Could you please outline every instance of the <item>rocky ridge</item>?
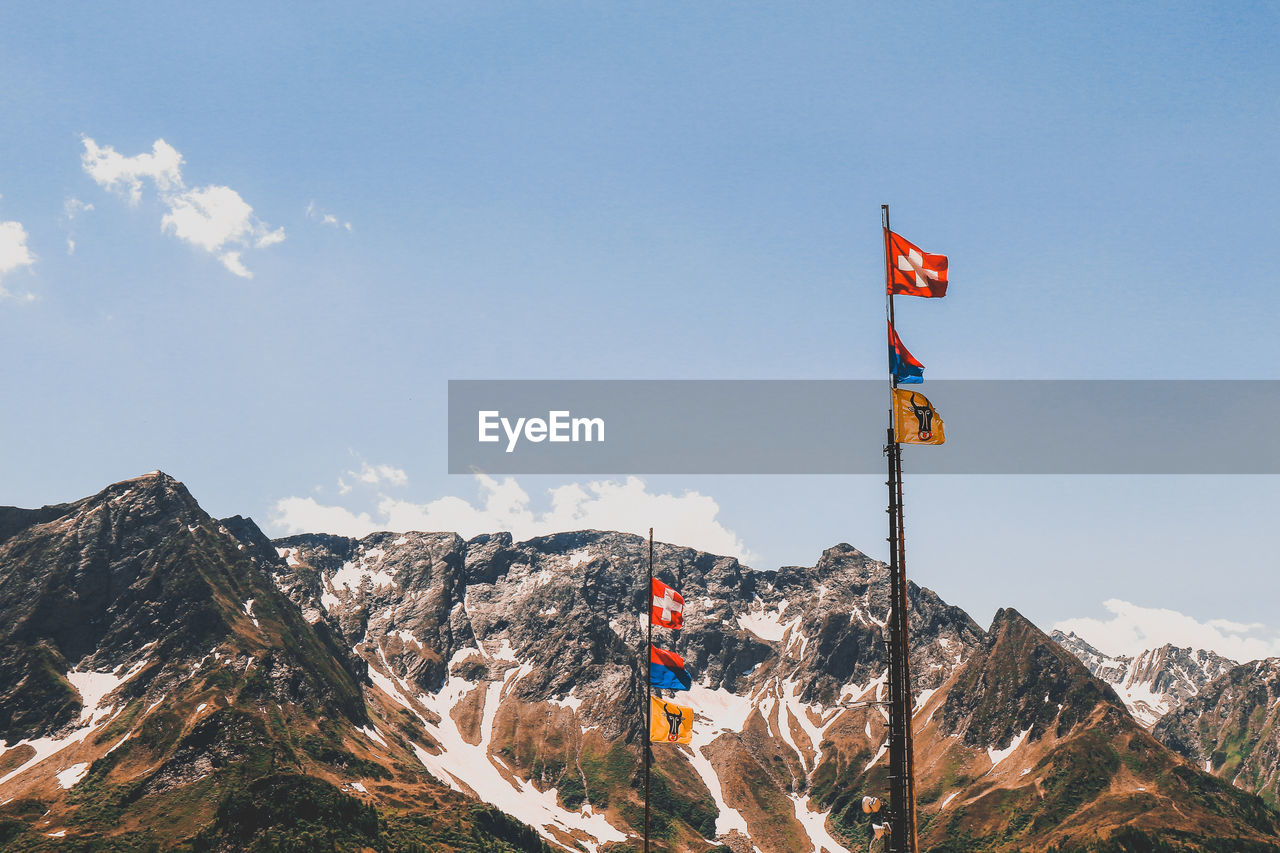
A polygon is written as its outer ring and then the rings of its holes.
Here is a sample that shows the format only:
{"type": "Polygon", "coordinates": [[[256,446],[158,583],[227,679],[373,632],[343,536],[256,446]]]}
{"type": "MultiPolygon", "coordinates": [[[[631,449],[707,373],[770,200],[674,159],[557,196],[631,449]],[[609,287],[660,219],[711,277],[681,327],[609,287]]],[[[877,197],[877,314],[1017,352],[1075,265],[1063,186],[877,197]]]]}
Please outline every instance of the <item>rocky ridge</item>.
{"type": "MultiPolygon", "coordinates": [[[[639,793],[645,541],[624,534],[582,530],[517,543],[503,533],[464,540],[451,533],[377,533],[359,540],[313,534],[269,541],[248,518],[210,519],[173,479],[157,474],[116,485],[85,501],[39,510],[0,510],[0,612],[8,617],[0,653],[0,694],[7,709],[0,752],[0,839],[37,851],[93,839],[100,849],[132,849],[146,842],[184,850],[267,850],[317,837],[339,850],[571,850],[614,853],[636,848],[642,812],[639,793]]],[[[756,572],[731,559],[659,542],[654,569],[686,596],[686,630],[657,641],[683,655],[696,682],[685,698],[699,712],[692,746],[655,748],[653,834],[661,851],[704,851],[716,844],[763,853],[845,853],[865,846],[869,823],[858,807],[863,793],[881,793],[887,769],[883,701],[887,569],[846,544],[827,549],[815,566],[756,572]]],[[[1181,850],[1280,850],[1280,824],[1266,805],[1165,749],[1135,722],[1110,687],[1013,610],[1002,610],[987,632],[925,588],[909,588],[923,850],[1120,850],[1175,838],[1181,850]]]]}
{"type": "Polygon", "coordinates": [[[1280,802],[1280,658],[1270,658],[1235,666],[1160,720],[1152,732],[1161,742],[1206,770],[1241,788],[1258,793],[1273,806],[1280,802]]]}
{"type": "Polygon", "coordinates": [[[1110,684],[1137,720],[1149,730],[1166,714],[1200,693],[1207,685],[1238,664],[1212,651],[1166,644],[1158,648],[1146,650],[1135,656],[1108,656],[1075,634],[1054,630],[1050,636],[1080,659],[1094,676],[1110,684]]]}

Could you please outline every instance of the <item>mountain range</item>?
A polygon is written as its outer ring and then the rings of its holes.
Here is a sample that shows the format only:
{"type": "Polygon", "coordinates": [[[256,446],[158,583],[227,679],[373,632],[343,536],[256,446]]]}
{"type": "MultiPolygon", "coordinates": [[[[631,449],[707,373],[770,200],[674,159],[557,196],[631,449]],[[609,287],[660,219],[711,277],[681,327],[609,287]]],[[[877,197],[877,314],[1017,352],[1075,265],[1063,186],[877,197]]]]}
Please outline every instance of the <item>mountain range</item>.
{"type": "MultiPolygon", "coordinates": [[[[465,540],[453,533],[376,533],[358,540],[316,533],[271,540],[248,518],[212,519],[179,482],[157,471],[75,502],[32,510],[0,507],[0,843],[13,850],[476,850],[623,853],[641,848],[645,540],[619,532],[575,531],[518,542],[502,532],[465,540]]],[[[909,587],[921,849],[929,851],[1280,851],[1280,813],[1275,812],[1275,667],[1192,656],[1193,668],[1175,648],[1141,663],[1085,665],[1069,637],[1050,638],[1012,608],[1001,609],[987,630],[930,590],[909,587]],[[1153,721],[1134,700],[1138,682],[1151,694],[1153,721]],[[1105,666],[1127,668],[1120,682],[1096,674],[1105,666]]],[[[814,566],[755,571],[730,558],[658,542],[655,573],[686,597],[685,629],[657,640],[684,657],[695,684],[679,697],[698,712],[691,746],[654,746],[653,841],[661,851],[832,853],[866,849],[870,824],[861,797],[886,790],[885,645],[888,569],[847,544],[829,548],[814,566]]]]}
{"type": "Polygon", "coordinates": [[[1054,630],[1050,637],[1077,656],[1094,676],[1110,684],[1138,722],[1150,729],[1166,714],[1200,693],[1206,687],[1238,663],[1208,650],[1179,647],[1169,644],[1153,649],[1145,650],[1135,656],[1108,656],[1075,634],[1054,630]]]}

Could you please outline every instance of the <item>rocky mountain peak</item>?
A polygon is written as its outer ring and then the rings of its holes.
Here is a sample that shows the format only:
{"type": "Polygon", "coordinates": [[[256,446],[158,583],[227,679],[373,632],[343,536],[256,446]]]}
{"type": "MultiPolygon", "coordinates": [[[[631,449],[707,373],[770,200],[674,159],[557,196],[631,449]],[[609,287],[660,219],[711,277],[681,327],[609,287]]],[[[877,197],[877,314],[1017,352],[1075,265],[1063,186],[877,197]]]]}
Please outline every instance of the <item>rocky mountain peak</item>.
{"type": "MultiPolygon", "coordinates": [[[[95,697],[85,692],[85,680],[108,683],[98,675],[131,673],[127,689],[133,696],[160,695],[176,687],[212,655],[234,659],[242,672],[264,653],[275,661],[285,658],[270,650],[275,635],[292,634],[302,621],[264,569],[263,542],[272,565],[277,559],[264,535],[247,519],[233,520],[241,539],[205,512],[181,483],[159,471],[113,484],[83,500],[31,512],[33,523],[11,527],[0,544],[0,618],[9,628],[0,656],[0,735],[11,740],[53,732],[73,722],[95,697]]],[[[302,637],[292,650],[303,657],[327,654],[315,638],[302,637]]],[[[354,686],[339,667],[338,677],[348,679],[344,689],[349,703],[354,686]]],[[[281,697],[318,694],[285,690],[281,697]]],[[[346,706],[359,718],[359,706],[346,706]]]]}
{"type": "Polygon", "coordinates": [[[1273,805],[1280,804],[1280,658],[1270,658],[1233,666],[1161,718],[1151,731],[1157,739],[1205,770],[1238,786],[1256,791],[1273,805]]]}
{"type": "Polygon", "coordinates": [[[1135,656],[1112,656],[1105,654],[1074,633],[1054,631],[1052,637],[1057,643],[1080,659],[1093,675],[1111,685],[1137,720],[1145,727],[1150,728],[1166,714],[1200,692],[1207,685],[1237,663],[1212,651],[1168,644],[1144,651],[1135,656]]]}
{"type": "Polygon", "coordinates": [[[1052,729],[1059,738],[1088,719],[1099,705],[1114,705],[1118,711],[1122,706],[1113,692],[1089,676],[1081,662],[1057,644],[1013,608],[1002,608],[996,613],[981,647],[960,667],[947,701],[941,709],[940,727],[946,734],[959,736],[970,746],[1000,746],[1019,736],[1036,740],[1052,729]]]}

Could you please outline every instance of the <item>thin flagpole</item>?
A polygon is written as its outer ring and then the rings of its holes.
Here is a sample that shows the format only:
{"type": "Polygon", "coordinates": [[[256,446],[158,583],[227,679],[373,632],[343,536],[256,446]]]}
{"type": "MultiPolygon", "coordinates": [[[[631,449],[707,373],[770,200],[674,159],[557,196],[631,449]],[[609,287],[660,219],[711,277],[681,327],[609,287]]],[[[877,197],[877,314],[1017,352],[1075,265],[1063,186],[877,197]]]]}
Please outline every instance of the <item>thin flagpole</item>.
{"type": "MultiPolygon", "coordinates": [[[[890,730],[891,849],[896,853],[913,853],[917,851],[912,732],[912,705],[909,668],[908,604],[904,542],[901,447],[896,438],[896,405],[893,399],[898,382],[890,364],[890,413],[887,441],[888,466],[891,603],[889,648],[890,730]]],[[[882,205],[886,291],[887,331],[894,326],[894,304],[891,283],[891,257],[889,205],[882,205]]]]}
{"type": "MultiPolygon", "coordinates": [[[[901,816],[904,812],[901,785],[905,769],[902,757],[899,707],[901,699],[899,685],[900,672],[898,646],[899,581],[898,568],[898,458],[899,446],[896,441],[894,417],[895,411],[893,390],[897,385],[890,360],[889,369],[890,402],[886,449],[888,460],[888,502],[890,559],[890,605],[888,646],[889,668],[887,677],[890,703],[889,736],[890,829],[889,846],[892,853],[903,853],[905,846],[901,816]]],[[[889,206],[882,204],[887,328],[893,325],[893,299],[889,264],[891,256],[889,206]]],[[[892,343],[887,339],[887,350],[892,343]]]]}
{"type": "Polygon", "coordinates": [[[647,639],[641,669],[646,684],[645,719],[645,729],[643,735],[643,743],[645,778],[644,819],[644,853],[649,853],[650,817],[651,731],[652,687],[648,672],[649,658],[652,646],[652,616],[653,546],[653,528],[649,528],[648,566],[648,580],[645,590],[645,606],[643,611],[647,617],[647,639]]]}
{"type": "Polygon", "coordinates": [[[918,850],[914,769],[914,746],[913,727],[914,699],[911,683],[909,647],[909,615],[908,586],[906,576],[904,508],[901,452],[900,446],[897,455],[897,507],[898,517],[897,528],[899,539],[898,547],[900,612],[900,646],[902,650],[901,677],[903,688],[903,724],[905,771],[904,775],[907,830],[909,842],[908,851],[914,853],[918,850]]]}

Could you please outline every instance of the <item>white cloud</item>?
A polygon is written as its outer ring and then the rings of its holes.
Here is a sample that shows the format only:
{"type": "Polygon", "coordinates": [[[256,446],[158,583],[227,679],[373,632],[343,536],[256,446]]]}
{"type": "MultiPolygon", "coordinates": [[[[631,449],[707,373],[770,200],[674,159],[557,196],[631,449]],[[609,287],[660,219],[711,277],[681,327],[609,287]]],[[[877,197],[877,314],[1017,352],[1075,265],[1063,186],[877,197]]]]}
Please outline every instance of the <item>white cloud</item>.
{"type": "Polygon", "coordinates": [[[35,257],[27,245],[27,233],[23,225],[16,221],[0,221],[0,298],[7,297],[17,298],[26,301],[33,301],[35,297],[29,292],[20,296],[11,293],[5,289],[3,282],[6,276],[18,269],[34,265],[35,257]]]}
{"type": "Polygon", "coordinates": [[[181,192],[168,200],[169,210],[162,219],[162,229],[217,256],[232,273],[248,278],[252,275],[241,262],[241,250],[223,247],[234,246],[264,248],[282,241],[284,237],[283,228],[272,231],[254,217],[252,209],[235,190],[225,186],[210,186],[181,192]]]}
{"type": "Polygon", "coordinates": [[[252,209],[237,192],[228,187],[211,186],[206,188],[185,192],[174,198],[162,220],[162,228],[189,242],[210,252],[215,252],[230,240],[242,240],[251,228],[252,209]]]}
{"type": "Polygon", "coordinates": [[[1261,623],[1242,623],[1226,619],[1212,619],[1202,622],[1191,616],[1169,609],[1143,607],[1120,599],[1109,599],[1102,604],[1112,615],[1105,619],[1085,617],[1059,621],[1052,627],[1065,632],[1074,632],[1092,645],[1109,654],[1135,655],[1142,651],[1171,643],[1176,646],[1208,649],[1241,662],[1280,655],[1280,636],[1267,632],[1261,623]]]}
{"type": "Polygon", "coordinates": [[[356,538],[360,538],[381,528],[365,513],[356,514],[340,507],[326,506],[320,504],[312,498],[290,497],[277,502],[273,522],[278,527],[283,528],[285,534],[308,532],[321,532],[356,538]]]}
{"type": "Polygon", "coordinates": [[[229,271],[238,276],[245,278],[252,278],[252,273],[245,267],[241,261],[241,253],[238,251],[227,251],[218,255],[219,259],[229,271]]]}
{"type": "Polygon", "coordinates": [[[317,503],[313,498],[290,497],[276,503],[272,524],[284,533],[327,532],[359,537],[378,530],[455,532],[467,539],[482,533],[508,531],[518,541],[558,532],[583,529],[615,530],[644,536],[651,525],[660,540],[749,561],[754,558],[738,536],[716,520],[720,508],[713,498],[691,491],[680,495],[649,492],[643,480],[631,476],[623,482],[601,481],[584,484],[575,483],[549,490],[551,508],[543,513],[533,511],[530,497],[512,477],[500,481],[484,475],[476,475],[482,492],[479,505],[453,495],[423,504],[382,496],[375,516],[317,503]]]}
{"type": "MultiPolygon", "coordinates": [[[[251,279],[252,274],[242,261],[244,250],[266,248],[285,240],[284,228],[272,229],[256,217],[251,206],[232,187],[216,185],[187,189],[180,173],[183,159],[179,152],[162,139],[154,142],[152,152],[124,158],[110,146],[98,146],[95,140],[85,137],[82,163],[86,172],[103,188],[124,193],[135,206],[141,198],[144,178],[153,181],[166,211],[161,220],[162,230],[217,257],[230,272],[251,279]]],[[[74,251],[74,242],[69,240],[69,250],[74,251]]]]}
{"type": "Polygon", "coordinates": [[[314,200],[307,205],[306,212],[307,217],[324,225],[335,227],[342,228],[349,232],[353,230],[351,222],[347,221],[342,221],[335,215],[321,211],[316,205],[314,200]]]}
{"type": "MultiPolygon", "coordinates": [[[[402,470],[389,465],[382,464],[378,465],[370,465],[362,460],[360,471],[347,471],[348,475],[363,483],[373,485],[384,483],[396,486],[402,486],[407,484],[408,480],[407,474],[402,470]]],[[[349,488],[340,477],[339,486],[349,488]]]]}
{"type": "Polygon", "coordinates": [[[129,157],[122,156],[110,146],[99,147],[93,139],[86,137],[82,140],[86,149],[81,159],[84,169],[99,185],[109,190],[125,191],[131,204],[136,205],[140,201],[144,178],[152,180],[161,193],[182,188],[181,168],[183,159],[179,152],[162,139],[156,139],[151,152],[129,157]]]}

